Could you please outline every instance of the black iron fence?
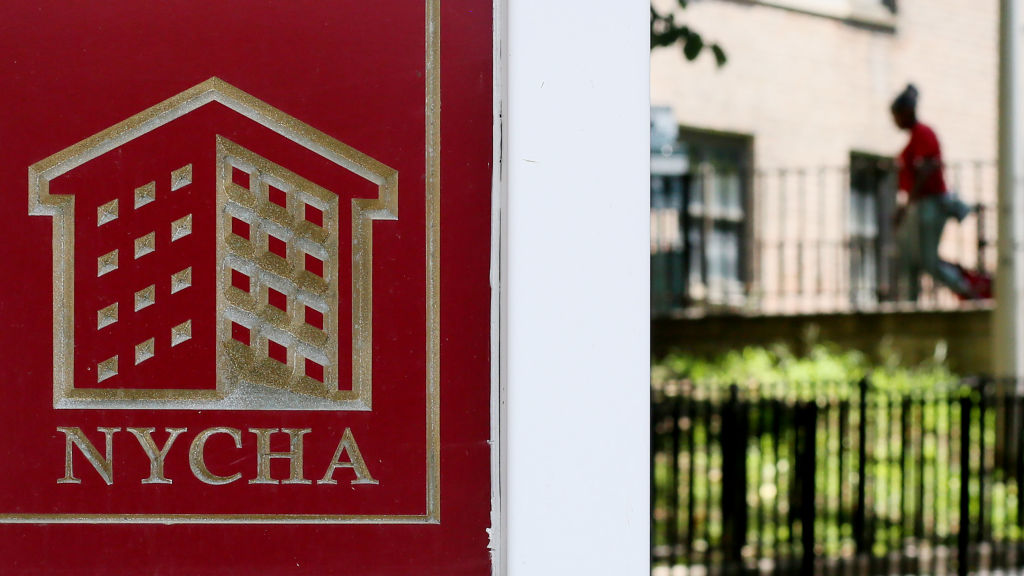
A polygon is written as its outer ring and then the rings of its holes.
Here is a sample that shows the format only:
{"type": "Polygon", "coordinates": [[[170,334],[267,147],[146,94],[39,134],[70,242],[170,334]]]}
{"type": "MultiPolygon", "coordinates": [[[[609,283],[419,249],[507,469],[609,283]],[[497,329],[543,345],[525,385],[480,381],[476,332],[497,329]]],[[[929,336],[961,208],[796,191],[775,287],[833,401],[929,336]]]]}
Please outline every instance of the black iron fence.
{"type": "MultiPolygon", "coordinates": [[[[953,294],[924,278],[920,291],[900,259],[900,238],[893,221],[897,210],[896,171],[889,160],[855,154],[848,166],[833,168],[754,170],[703,163],[681,174],[651,174],[651,264],[652,308],[654,315],[671,315],[693,310],[792,314],[876,309],[890,305],[932,309],[959,306],[953,294]]],[[[939,254],[969,269],[991,274],[995,266],[996,198],[996,168],[993,162],[951,162],[944,167],[948,187],[972,209],[963,221],[948,220],[939,254]]]]}
{"type": "Polygon", "coordinates": [[[652,570],[667,574],[938,574],[1024,566],[1024,497],[1019,493],[1024,476],[1024,446],[1017,435],[1024,420],[1024,401],[1017,382],[977,379],[905,391],[879,389],[866,380],[856,383],[725,386],[680,380],[652,391],[651,472],[652,570]]]}

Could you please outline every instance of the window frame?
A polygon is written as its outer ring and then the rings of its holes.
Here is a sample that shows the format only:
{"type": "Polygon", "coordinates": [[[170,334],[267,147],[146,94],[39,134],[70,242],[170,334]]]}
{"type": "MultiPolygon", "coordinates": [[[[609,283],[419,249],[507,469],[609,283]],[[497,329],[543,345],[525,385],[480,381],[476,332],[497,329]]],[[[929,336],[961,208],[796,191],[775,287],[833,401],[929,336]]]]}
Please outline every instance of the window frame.
{"type": "Polygon", "coordinates": [[[754,0],[759,4],[826,18],[893,31],[895,31],[897,24],[898,5],[896,0],[754,0]]]}
{"type": "Polygon", "coordinates": [[[680,126],[678,139],[688,159],[688,171],[683,177],[683,207],[680,220],[684,256],[685,292],[689,303],[699,302],[706,305],[723,305],[727,307],[740,307],[746,304],[753,284],[753,240],[754,236],[753,175],[753,135],[747,134],[680,126]],[[705,185],[709,167],[717,161],[709,157],[708,150],[727,150],[736,155],[735,169],[739,178],[740,212],[736,214],[716,214],[713,205],[709,207],[705,185]],[[738,227],[738,276],[734,285],[714,288],[710,272],[708,247],[710,238],[719,223],[738,227]],[[692,244],[688,235],[695,220],[700,228],[700,242],[698,290],[693,281],[692,244]],[[694,208],[689,201],[690,194],[698,190],[705,196],[699,208],[694,208]]]}
{"type": "Polygon", "coordinates": [[[860,150],[852,150],[849,154],[849,167],[847,178],[846,216],[844,220],[849,279],[848,292],[851,305],[856,309],[900,300],[900,295],[897,288],[899,267],[892,250],[895,242],[895,233],[891,223],[896,210],[895,162],[892,156],[860,150]],[[860,166],[875,164],[871,180],[875,184],[870,190],[874,197],[874,218],[875,234],[870,237],[863,233],[858,234],[854,226],[854,197],[856,192],[866,192],[855,187],[855,172],[860,166]],[[855,273],[854,246],[858,239],[872,242],[873,272],[873,283],[869,287],[867,298],[855,273]]]}

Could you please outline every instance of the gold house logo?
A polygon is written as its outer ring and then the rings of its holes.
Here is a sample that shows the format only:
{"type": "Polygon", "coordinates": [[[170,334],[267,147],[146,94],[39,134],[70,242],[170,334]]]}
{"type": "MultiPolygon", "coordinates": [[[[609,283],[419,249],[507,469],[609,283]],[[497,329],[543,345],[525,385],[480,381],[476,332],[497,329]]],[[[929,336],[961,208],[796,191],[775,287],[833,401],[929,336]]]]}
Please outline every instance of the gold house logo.
{"type": "Polygon", "coordinates": [[[220,80],[213,78],[29,167],[29,213],[53,217],[53,403],[56,408],[120,409],[370,410],[372,393],[372,221],[397,219],[397,171],[220,80]],[[309,166],[276,162],[225,135],[203,117],[195,120],[201,131],[181,123],[213,107],[300,151],[309,166]],[[362,181],[376,196],[351,198],[305,177],[303,170],[319,173],[330,168],[362,181]]]}

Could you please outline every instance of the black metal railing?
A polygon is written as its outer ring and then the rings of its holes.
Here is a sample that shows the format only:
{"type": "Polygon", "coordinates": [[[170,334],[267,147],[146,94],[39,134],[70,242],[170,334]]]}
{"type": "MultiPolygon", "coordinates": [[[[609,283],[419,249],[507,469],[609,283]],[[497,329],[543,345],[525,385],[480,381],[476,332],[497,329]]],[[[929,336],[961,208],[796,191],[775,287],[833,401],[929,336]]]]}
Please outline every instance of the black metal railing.
{"type": "MultiPolygon", "coordinates": [[[[681,175],[652,175],[651,202],[651,268],[652,310],[655,316],[714,311],[783,314],[873,310],[888,306],[921,309],[951,309],[961,305],[952,293],[924,277],[919,291],[900,259],[899,235],[894,224],[897,202],[895,169],[888,160],[855,157],[850,166],[833,168],[758,170],[702,164],[681,175]]],[[[948,220],[940,248],[941,257],[989,275],[996,264],[996,171],[994,162],[958,162],[945,165],[946,184],[972,209],[964,221],[948,220]]]]}
{"type": "Polygon", "coordinates": [[[1024,420],[1024,400],[1020,383],[979,378],[906,391],[879,389],[866,380],[853,383],[724,386],[683,380],[670,382],[652,390],[651,470],[652,568],[654,573],[887,574],[969,573],[984,569],[1024,567],[1024,451],[1018,433],[1024,420]]]}

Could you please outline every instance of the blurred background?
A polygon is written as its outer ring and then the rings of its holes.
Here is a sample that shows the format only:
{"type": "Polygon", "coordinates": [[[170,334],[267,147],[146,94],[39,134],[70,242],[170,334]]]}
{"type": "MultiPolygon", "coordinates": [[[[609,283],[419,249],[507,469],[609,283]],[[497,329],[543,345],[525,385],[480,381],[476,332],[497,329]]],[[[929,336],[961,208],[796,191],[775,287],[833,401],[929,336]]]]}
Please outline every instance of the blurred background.
{"type": "Polygon", "coordinates": [[[1021,310],[1024,226],[1018,85],[1020,6],[1014,0],[652,0],[651,10],[652,571],[656,574],[968,574],[1024,567],[1024,447],[1019,432],[1024,419],[1024,333],[1021,310]],[[898,192],[899,156],[910,136],[895,125],[889,107],[909,83],[920,91],[917,117],[939,136],[947,192],[967,206],[943,228],[938,254],[967,274],[976,290],[966,299],[905,264],[895,221],[907,198],[898,192]]]}

